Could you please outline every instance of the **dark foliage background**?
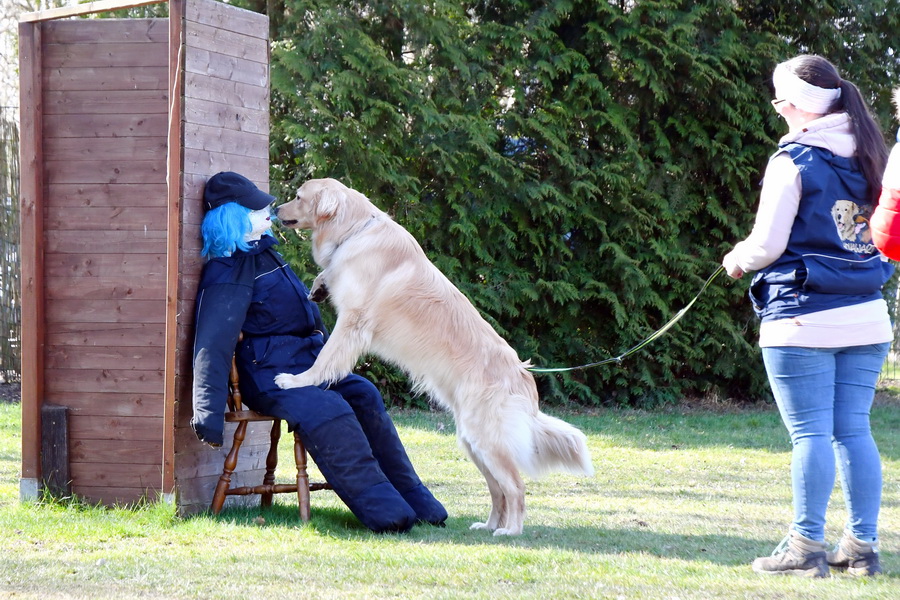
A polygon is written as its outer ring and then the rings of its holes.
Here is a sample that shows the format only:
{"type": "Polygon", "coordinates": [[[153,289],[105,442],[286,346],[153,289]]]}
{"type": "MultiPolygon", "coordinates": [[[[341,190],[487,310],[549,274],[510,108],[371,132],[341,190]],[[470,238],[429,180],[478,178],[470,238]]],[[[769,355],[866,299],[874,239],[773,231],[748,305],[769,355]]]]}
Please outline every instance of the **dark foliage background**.
{"type": "MultiPolygon", "coordinates": [[[[579,1],[575,0],[423,1],[241,0],[244,5],[270,15],[272,39],[272,191],[286,199],[308,177],[334,177],[366,194],[418,238],[429,255],[524,358],[542,366],[576,365],[617,355],[654,331],[691,300],[731,246],[751,230],[762,169],[784,129],[769,105],[774,64],[799,53],[822,53],[869,97],[886,132],[892,129],[889,88],[898,82],[899,0],[870,0],[865,3],[837,0],[579,1]]],[[[646,349],[621,364],[538,378],[545,403],[656,405],[685,396],[713,394],[741,400],[769,395],[756,345],[756,321],[745,298],[747,281],[727,282],[719,279],[677,326],[646,349]]],[[[390,403],[414,403],[402,374],[371,359],[359,369],[379,382],[390,403]]],[[[310,282],[316,271],[305,242],[289,234],[283,252],[310,282]]]]}

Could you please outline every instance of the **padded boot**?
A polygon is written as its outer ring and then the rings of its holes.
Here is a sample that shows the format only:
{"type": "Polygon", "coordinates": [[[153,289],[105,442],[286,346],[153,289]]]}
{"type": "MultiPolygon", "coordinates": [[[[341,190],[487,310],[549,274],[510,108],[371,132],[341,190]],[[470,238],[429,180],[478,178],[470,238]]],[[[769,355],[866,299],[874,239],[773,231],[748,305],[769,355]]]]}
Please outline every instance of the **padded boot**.
{"type": "Polygon", "coordinates": [[[833,551],[827,553],[826,559],[828,564],[837,569],[846,571],[850,576],[875,576],[882,573],[877,544],[865,542],[857,538],[849,531],[845,531],[842,538],[833,551]]]}
{"type": "Polygon", "coordinates": [[[445,508],[431,493],[418,476],[396,430],[394,423],[385,409],[383,401],[377,390],[369,381],[354,375],[331,387],[342,395],[352,407],[365,434],[374,455],[385,475],[416,513],[418,520],[437,526],[444,526],[448,514],[445,508]]]}
{"type": "Polygon", "coordinates": [[[432,494],[419,478],[409,458],[392,421],[387,413],[369,415],[361,422],[374,454],[385,474],[411,507],[415,510],[418,520],[437,526],[443,526],[448,516],[446,509],[432,494]]]}
{"type": "Polygon", "coordinates": [[[421,483],[413,488],[400,493],[416,513],[417,520],[423,522],[440,527],[444,527],[448,514],[443,505],[435,498],[424,484],[421,483]]]}
{"type": "Polygon", "coordinates": [[[806,577],[828,577],[829,571],[826,556],[827,544],[807,538],[792,529],[788,535],[776,548],[770,557],[763,557],[755,559],[752,564],[753,572],[769,575],[790,575],[806,577]]]}
{"type": "Polygon", "coordinates": [[[310,454],[325,478],[332,486],[335,492],[361,522],[368,528],[376,533],[409,531],[417,520],[417,514],[387,478],[374,456],[355,416],[351,413],[331,420],[308,432],[299,427],[300,434],[310,454]]]}
{"type": "MultiPolygon", "coordinates": [[[[341,499],[364,525],[375,532],[408,531],[417,521],[416,513],[383,471],[357,416],[349,403],[338,393],[313,386],[281,390],[272,383],[280,367],[258,365],[256,371],[248,371],[245,405],[254,410],[283,419],[288,423],[289,431],[297,431],[319,469],[341,499]],[[264,390],[257,385],[264,384],[273,386],[264,390]]],[[[285,352],[293,348],[291,339],[279,346],[281,338],[274,338],[256,351],[285,352]]]]}

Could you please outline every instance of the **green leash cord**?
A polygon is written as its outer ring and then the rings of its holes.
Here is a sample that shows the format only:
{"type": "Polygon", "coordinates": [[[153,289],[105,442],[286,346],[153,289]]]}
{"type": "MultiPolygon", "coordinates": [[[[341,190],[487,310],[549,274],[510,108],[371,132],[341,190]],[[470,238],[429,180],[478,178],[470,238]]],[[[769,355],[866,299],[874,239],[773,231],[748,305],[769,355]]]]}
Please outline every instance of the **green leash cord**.
{"type": "Polygon", "coordinates": [[[613,363],[621,363],[623,359],[643,348],[664,334],[681,319],[711,284],[724,270],[724,266],[720,266],[708,279],[696,296],[683,308],[665,324],[659,329],[633,347],[616,357],[582,365],[573,367],[545,368],[533,367],[529,367],[528,370],[535,373],[553,373],[577,370],[613,363]]]}

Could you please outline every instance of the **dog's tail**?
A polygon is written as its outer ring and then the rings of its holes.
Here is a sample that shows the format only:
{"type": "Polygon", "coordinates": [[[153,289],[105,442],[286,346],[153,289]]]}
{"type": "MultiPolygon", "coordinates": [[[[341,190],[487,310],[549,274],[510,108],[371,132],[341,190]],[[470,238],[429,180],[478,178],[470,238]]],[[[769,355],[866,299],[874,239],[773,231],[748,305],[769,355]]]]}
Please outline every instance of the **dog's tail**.
{"type": "Polygon", "coordinates": [[[538,477],[546,472],[559,470],[576,474],[593,475],[594,471],[584,433],[573,426],[557,418],[538,412],[533,420],[532,439],[534,451],[529,465],[521,465],[530,477],[538,477]]]}

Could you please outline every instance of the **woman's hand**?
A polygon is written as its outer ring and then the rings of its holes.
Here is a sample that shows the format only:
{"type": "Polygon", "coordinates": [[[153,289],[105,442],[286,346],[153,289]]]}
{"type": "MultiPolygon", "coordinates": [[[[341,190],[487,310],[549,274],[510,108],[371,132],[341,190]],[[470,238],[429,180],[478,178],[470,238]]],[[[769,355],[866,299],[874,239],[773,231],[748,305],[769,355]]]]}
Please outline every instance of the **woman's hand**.
{"type": "Polygon", "coordinates": [[[728,276],[734,279],[738,279],[742,277],[744,273],[743,269],[737,264],[736,258],[734,255],[734,250],[724,257],[722,263],[728,276]]]}

